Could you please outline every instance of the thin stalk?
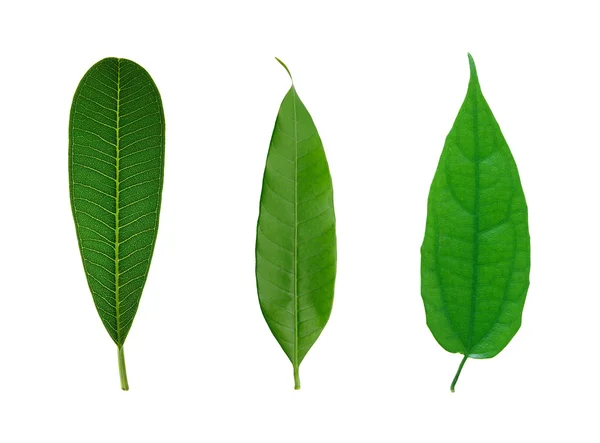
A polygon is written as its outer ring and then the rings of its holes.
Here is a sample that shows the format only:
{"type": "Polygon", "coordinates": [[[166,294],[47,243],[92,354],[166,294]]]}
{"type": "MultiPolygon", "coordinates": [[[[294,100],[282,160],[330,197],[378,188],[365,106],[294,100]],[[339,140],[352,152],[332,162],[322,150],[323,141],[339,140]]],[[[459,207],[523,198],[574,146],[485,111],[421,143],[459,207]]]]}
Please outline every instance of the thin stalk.
{"type": "Polygon", "coordinates": [[[124,391],[128,391],[129,389],[126,370],[125,360],[123,347],[121,345],[118,349],[118,357],[119,371],[120,377],[121,387],[124,391]]]}
{"type": "Polygon", "coordinates": [[[468,355],[465,355],[461,362],[459,366],[456,374],[453,380],[450,388],[451,390],[451,392],[455,392],[455,386],[457,382],[463,367],[465,363],[468,358],[468,355]]]}
{"type": "Polygon", "coordinates": [[[299,366],[294,365],[294,380],[295,384],[294,388],[295,390],[299,390],[301,388],[299,374],[299,366]]]}

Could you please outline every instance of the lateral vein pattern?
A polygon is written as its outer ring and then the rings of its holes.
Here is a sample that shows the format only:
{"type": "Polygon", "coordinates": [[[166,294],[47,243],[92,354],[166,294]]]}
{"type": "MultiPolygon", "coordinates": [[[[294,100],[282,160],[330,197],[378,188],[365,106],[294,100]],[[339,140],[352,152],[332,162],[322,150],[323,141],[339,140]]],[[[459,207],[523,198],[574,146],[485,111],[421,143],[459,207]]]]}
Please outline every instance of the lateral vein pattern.
{"type": "Polygon", "coordinates": [[[470,56],[471,76],[467,94],[452,128],[449,133],[430,189],[425,236],[421,250],[422,295],[427,315],[427,323],[437,341],[449,352],[460,353],[470,358],[490,358],[496,355],[508,344],[519,328],[529,282],[530,254],[527,207],[516,164],[495,118],[481,91],[474,63],[470,56]]]}
{"type": "Polygon", "coordinates": [[[336,238],[332,183],[328,165],[322,143],[311,117],[292,86],[282,102],[274,128],[264,173],[256,246],[256,271],[259,300],[263,314],[269,327],[293,365],[296,385],[299,389],[298,367],[328,321],[332,307],[336,269],[336,238]]]}
{"type": "Polygon", "coordinates": [[[134,318],[148,273],[157,234],[163,179],[165,138],[163,109],[158,90],[147,72],[134,62],[125,59],[107,58],[97,63],[87,72],[76,91],[71,112],[69,158],[70,195],[80,250],[90,290],[101,319],[114,342],[120,347],[124,344],[134,318]]]}

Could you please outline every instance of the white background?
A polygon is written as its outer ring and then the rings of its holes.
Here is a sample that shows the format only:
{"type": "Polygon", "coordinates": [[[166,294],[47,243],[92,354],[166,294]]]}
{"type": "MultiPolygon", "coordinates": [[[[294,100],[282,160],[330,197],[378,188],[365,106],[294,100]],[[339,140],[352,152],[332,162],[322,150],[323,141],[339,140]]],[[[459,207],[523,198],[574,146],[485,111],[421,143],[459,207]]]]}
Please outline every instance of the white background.
{"type": "Polygon", "coordinates": [[[0,201],[0,442],[478,442],[599,441],[599,267],[600,29],[593,2],[484,2],[428,2],[224,1],[211,2],[3,1],[0,7],[0,201]],[[532,263],[531,281],[521,330],[503,352],[491,360],[468,360],[454,394],[448,389],[461,357],[442,350],[427,328],[420,293],[419,249],[424,231],[428,189],[445,139],[465,95],[469,76],[467,51],[476,58],[482,89],[517,160],[530,211],[532,263]],[[116,349],[97,316],[84,276],[69,204],[67,162],[69,109],[77,84],[90,66],[108,55],[132,59],[147,69],[161,91],[167,123],[167,152],[161,223],[153,262],[141,303],[125,347],[131,391],[119,389],[116,349]],[[278,107],[291,82],[273,57],[281,57],[292,71],[299,95],[313,116],[326,149],[334,182],[339,256],[335,301],[330,322],[301,366],[302,390],[293,391],[292,367],[261,317],[254,281],[255,227],[263,168],[278,107]]]}

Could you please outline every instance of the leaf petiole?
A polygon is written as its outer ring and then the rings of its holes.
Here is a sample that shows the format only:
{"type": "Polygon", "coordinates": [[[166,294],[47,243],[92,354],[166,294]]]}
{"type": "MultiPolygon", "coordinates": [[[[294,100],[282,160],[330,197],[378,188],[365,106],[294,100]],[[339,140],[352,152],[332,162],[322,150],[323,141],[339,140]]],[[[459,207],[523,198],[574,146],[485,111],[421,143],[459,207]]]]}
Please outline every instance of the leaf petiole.
{"type": "Polygon", "coordinates": [[[294,366],[294,380],[295,384],[294,388],[295,390],[299,390],[301,388],[299,374],[299,366],[295,365],[294,366]]]}
{"type": "Polygon", "coordinates": [[[125,361],[123,346],[118,346],[118,360],[120,379],[122,391],[123,390],[128,392],[129,388],[127,377],[125,361]]]}
{"type": "Polygon", "coordinates": [[[468,358],[468,355],[465,355],[461,362],[459,366],[456,374],[453,380],[450,388],[451,392],[455,392],[455,386],[461,373],[463,367],[465,363],[468,358]]]}

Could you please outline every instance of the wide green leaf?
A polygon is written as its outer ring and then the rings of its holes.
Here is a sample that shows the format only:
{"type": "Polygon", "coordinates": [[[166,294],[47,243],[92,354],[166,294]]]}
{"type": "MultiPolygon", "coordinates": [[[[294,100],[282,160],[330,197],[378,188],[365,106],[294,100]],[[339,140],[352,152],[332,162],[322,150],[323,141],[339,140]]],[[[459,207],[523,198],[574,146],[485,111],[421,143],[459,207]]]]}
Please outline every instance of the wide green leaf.
{"type": "Polygon", "coordinates": [[[128,389],[123,347],[134,318],[148,273],[156,239],[163,182],[165,137],[165,123],[160,95],[152,79],[142,67],[127,59],[107,58],[97,63],[85,74],[76,91],[72,104],[69,129],[69,176],[71,204],[82,259],[88,284],[100,318],[118,348],[118,358],[122,389],[128,389]]]}
{"type": "Polygon", "coordinates": [[[465,355],[451,386],[452,392],[467,358],[491,358],[498,354],[509,342],[519,329],[526,295],[529,284],[530,254],[527,207],[515,161],[495,119],[481,91],[474,62],[469,54],[471,76],[466,97],[448,136],[430,189],[425,236],[421,251],[421,292],[425,307],[428,325],[436,340],[447,351],[465,355]]]}
{"type": "Polygon", "coordinates": [[[332,308],[336,270],[336,240],[332,182],[322,142],[310,115],[298,96],[293,83],[280,106],[271,140],[264,173],[257,230],[256,251],[256,274],[258,294],[261,310],[270,329],[292,363],[296,390],[300,388],[299,371],[300,364],[328,321],[332,308]]]}

